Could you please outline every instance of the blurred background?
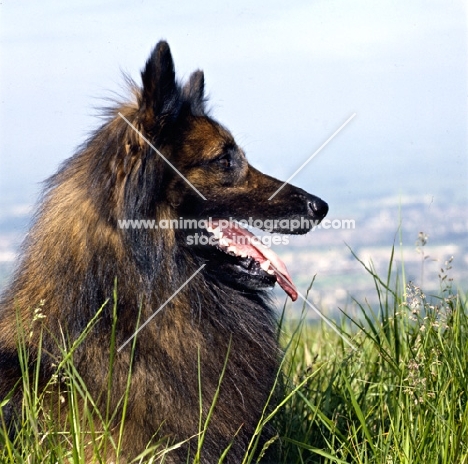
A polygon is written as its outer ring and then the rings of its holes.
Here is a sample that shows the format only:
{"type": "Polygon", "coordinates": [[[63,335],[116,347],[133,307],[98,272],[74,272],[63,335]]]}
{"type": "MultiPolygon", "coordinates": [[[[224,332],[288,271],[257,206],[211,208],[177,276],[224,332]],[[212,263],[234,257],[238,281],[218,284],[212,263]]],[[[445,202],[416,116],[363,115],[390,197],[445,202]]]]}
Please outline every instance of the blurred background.
{"type": "Polygon", "coordinates": [[[303,294],[316,274],[311,297],[326,312],[352,309],[351,297],[374,299],[372,280],[352,255],[347,245],[366,262],[385,274],[393,243],[403,251],[407,278],[431,290],[438,287],[440,270],[453,255],[451,277],[466,290],[468,274],[467,33],[467,9],[464,1],[346,0],[229,2],[201,1],[79,1],[63,2],[22,0],[0,4],[1,69],[0,81],[0,288],[7,281],[44,179],[50,176],[100,122],[96,110],[110,97],[126,94],[122,70],[139,82],[139,73],[155,43],[164,37],[170,44],[179,78],[184,79],[194,70],[203,68],[213,116],[230,129],[254,166],[284,181],[355,112],[356,116],[291,182],[326,200],[330,206],[329,219],[354,219],[354,229],[320,229],[302,237],[291,237],[289,246],[277,248],[303,294]],[[415,246],[420,231],[430,237],[424,248],[415,246]]]}

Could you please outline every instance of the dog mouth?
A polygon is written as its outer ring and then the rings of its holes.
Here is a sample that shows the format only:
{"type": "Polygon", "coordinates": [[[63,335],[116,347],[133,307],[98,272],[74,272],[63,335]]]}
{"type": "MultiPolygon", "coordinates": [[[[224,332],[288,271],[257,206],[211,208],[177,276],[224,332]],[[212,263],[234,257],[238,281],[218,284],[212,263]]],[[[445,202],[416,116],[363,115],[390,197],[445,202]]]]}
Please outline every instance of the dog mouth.
{"type": "Polygon", "coordinates": [[[276,281],[286,293],[293,301],[297,301],[298,295],[297,290],[287,269],[284,263],[272,249],[265,246],[258,237],[236,223],[217,219],[210,219],[210,222],[206,225],[206,229],[215,239],[215,245],[218,249],[227,254],[237,258],[237,264],[244,269],[250,274],[262,277],[265,281],[270,282],[272,287],[276,281]]]}

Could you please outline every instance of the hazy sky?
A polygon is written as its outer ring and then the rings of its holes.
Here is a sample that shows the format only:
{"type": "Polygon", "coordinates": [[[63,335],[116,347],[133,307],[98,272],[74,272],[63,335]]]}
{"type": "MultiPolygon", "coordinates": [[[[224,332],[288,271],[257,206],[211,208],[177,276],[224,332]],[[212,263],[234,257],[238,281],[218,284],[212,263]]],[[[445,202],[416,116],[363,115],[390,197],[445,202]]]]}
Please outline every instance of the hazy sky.
{"type": "Polygon", "coordinates": [[[391,193],[432,194],[441,202],[455,198],[466,201],[468,195],[467,120],[467,13],[464,1],[355,0],[277,1],[216,1],[62,2],[22,0],[0,4],[1,69],[0,92],[1,109],[0,196],[4,201],[33,201],[38,191],[37,183],[53,173],[59,163],[70,155],[99,122],[92,114],[114,90],[123,95],[121,69],[139,81],[139,73],[151,49],[160,38],[168,39],[180,77],[187,77],[193,69],[204,69],[213,115],[233,132],[254,166],[285,180],[354,112],[357,116],[292,182],[339,206],[363,198],[391,193]]]}

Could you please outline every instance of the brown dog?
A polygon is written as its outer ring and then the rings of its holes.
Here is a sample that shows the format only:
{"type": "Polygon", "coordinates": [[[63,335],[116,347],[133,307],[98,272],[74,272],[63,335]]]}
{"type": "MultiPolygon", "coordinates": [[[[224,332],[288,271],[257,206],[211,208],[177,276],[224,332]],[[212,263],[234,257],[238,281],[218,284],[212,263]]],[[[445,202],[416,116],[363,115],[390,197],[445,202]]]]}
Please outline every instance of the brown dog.
{"type": "MultiPolygon", "coordinates": [[[[42,341],[37,330],[27,341],[32,367],[42,346],[38,386],[44,390],[64,354],[59,345],[75,341],[105,301],[109,301],[88,336],[73,353],[73,362],[100,410],[118,411],[111,425],[117,443],[122,405],[131,365],[131,381],[120,457],[124,460],[135,457],[149,445],[166,436],[170,443],[189,440],[166,456],[166,462],[186,462],[187,455],[196,451],[200,417],[203,424],[213,403],[225,362],[226,366],[212,417],[204,438],[200,461],[213,464],[230,445],[225,462],[239,463],[247,449],[276,378],[280,358],[272,309],[266,293],[277,281],[293,299],[297,296],[289,275],[278,257],[269,249],[251,243],[252,235],[229,220],[253,218],[274,223],[270,230],[281,233],[306,233],[327,214],[328,204],[298,188],[286,184],[270,201],[269,197],[283,184],[251,167],[230,133],[205,112],[204,80],[202,71],[194,72],[182,88],[175,79],[172,57],[167,42],[158,42],[142,73],[142,89],[134,85],[134,102],[113,107],[105,124],[50,178],[33,225],[25,241],[21,262],[0,303],[0,399],[7,397],[22,375],[18,355],[18,326],[31,327],[35,309],[42,301],[42,341]],[[132,339],[139,326],[168,301],[162,310],[132,339]],[[179,226],[185,220],[193,226],[190,230],[179,226]],[[115,346],[109,341],[115,323],[115,346]],[[294,221],[297,227],[287,228],[288,221],[294,221]],[[112,305],[116,286],[115,314],[112,305]],[[112,371],[108,367],[114,355],[112,371]]],[[[18,386],[2,412],[14,433],[16,419],[21,413],[22,391],[18,386]]],[[[68,407],[66,378],[46,387],[52,396],[53,388],[62,392],[61,414],[64,418],[68,407]]],[[[104,459],[115,459],[115,451],[108,447],[104,459]]]]}

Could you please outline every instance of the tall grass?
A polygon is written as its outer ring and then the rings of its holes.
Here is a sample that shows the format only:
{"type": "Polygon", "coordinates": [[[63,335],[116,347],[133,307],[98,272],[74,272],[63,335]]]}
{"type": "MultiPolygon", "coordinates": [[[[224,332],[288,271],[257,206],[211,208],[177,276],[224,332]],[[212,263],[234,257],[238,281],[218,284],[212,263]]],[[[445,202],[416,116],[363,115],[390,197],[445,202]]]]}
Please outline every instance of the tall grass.
{"type": "Polygon", "coordinates": [[[284,340],[288,343],[286,376],[290,390],[300,383],[304,383],[278,417],[283,437],[282,463],[320,462],[325,463],[468,463],[468,323],[466,295],[454,293],[446,269],[441,270],[441,289],[438,295],[429,297],[411,281],[405,285],[398,276],[405,274],[392,269],[394,254],[392,249],[387,275],[382,280],[371,267],[366,267],[374,282],[379,304],[377,308],[361,302],[355,302],[361,312],[361,318],[343,318],[341,331],[351,336],[357,349],[353,350],[337,335],[325,326],[313,327],[301,322],[299,329],[285,331],[284,340]]]}
{"type": "MultiPolygon", "coordinates": [[[[362,262],[374,283],[379,303],[376,307],[356,300],[354,304],[360,311],[360,316],[351,318],[344,314],[337,330],[354,344],[354,349],[325,324],[315,325],[307,324],[305,316],[297,323],[281,321],[280,338],[285,351],[285,358],[277,382],[282,384],[282,397],[275,409],[266,408],[243,462],[247,464],[256,461],[258,437],[266,423],[273,422],[278,433],[265,447],[279,447],[279,462],[284,464],[321,463],[436,463],[468,463],[468,332],[467,297],[460,292],[454,292],[446,268],[441,271],[441,288],[439,294],[430,296],[412,282],[404,282],[404,269],[394,269],[394,252],[392,248],[386,275],[381,277],[362,262]]],[[[58,424],[49,417],[44,396],[38,392],[37,373],[23,376],[23,389],[26,393],[21,424],[14,438],[8,435],[4,421],[0,414],[0,463],[85,463],[93,457],[97,463],[110,446],[118,456],[121,444],[112,441],[109,430],[115,418],[109,409],[101,416],[72,362],[72,352],[84,339],[95,321],[91,321],[81,338],[68,348],[64,342],[63,360],[56,370],[68,387],[63,394],[67,396],[70,412],[63,422],[58,424]]],[[[163,443],[147,450],[136,462],[157,462],[165,453],[163,443]]],[[[197,453],[187,462],[203,462],[203,438],[209,423],[209,416],[205,423],[200,422],[197,453]]],[[[20,354],[25,374],[30,363],[25,341],[29,333],[21,333],[20,354]]],[[[122,410],[125,415],[126,397],[122,397],[122,410]]],[[[120,423],[123,431],[125,424],[124,416],[120,423]]]]}

